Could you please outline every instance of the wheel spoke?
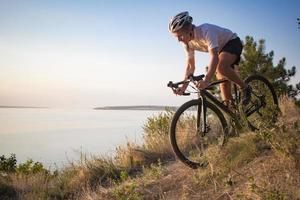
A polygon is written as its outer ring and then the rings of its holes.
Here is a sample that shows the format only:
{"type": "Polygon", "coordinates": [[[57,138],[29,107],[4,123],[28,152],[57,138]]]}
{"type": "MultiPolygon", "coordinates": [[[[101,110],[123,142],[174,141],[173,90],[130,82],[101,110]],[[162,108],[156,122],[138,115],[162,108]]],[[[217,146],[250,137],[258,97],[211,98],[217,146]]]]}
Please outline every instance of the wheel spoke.
{"type": "Polygon", "coordinates": [[[212,104],[208,104],[206,115],[206,132],[202,133],[203,125],[202,119],[198,109],[199,105],[194,101],[189,101],[192,102],[181,110],[181,107],[175,114],[175,121],[176,122],[172,121],[171,130],[171,140],[174,151],[180,160],[189,165],[197,166],[201,166],[205,160],[204,155],[207,148],[211,145],[222,145],[224,141],[225,136],[225,127],[227,127],[225,118],[219,110],[216,111],[216,107],[211,108],[212,104]]]}

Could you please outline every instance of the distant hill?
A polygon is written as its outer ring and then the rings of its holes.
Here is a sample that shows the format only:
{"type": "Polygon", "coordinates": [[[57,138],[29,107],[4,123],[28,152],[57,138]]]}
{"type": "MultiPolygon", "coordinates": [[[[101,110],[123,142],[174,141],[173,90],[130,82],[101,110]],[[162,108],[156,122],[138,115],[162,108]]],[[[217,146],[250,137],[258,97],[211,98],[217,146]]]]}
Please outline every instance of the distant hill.
{"type": "Polygon", "coordinates": [[[146,105],[143,105],[139,106],[114,106],[98,107],[97,107],[93,109],[100,110],[164,110],[168,109],[175,110],[177,109],[177,107],[171,106],[154,106],[146,105]]]}

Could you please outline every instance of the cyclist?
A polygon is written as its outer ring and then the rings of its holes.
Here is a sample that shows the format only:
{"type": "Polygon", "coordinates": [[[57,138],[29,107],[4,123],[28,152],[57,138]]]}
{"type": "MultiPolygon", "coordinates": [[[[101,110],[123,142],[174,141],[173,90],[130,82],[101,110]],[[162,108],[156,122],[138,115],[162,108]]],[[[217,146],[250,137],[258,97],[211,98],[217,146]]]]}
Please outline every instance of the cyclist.
{"type": "MultiPolygon", "coordinates": [[[[221,95],[225,105],[230,106],[232,102],[231,83],[233,82],[239,86],[242,92],[242,101],[243,105],[247,105],[249,103],[251,96],[251,87],[244,83],[244,82],[234,70],[233,66],[239,63],[243,46],[241,41],[237,34],[227,29],[214,25],[206,23],[199,26],[192,24],[192,18],[188,12],[181,12],[172,18],[169,24],[169,30],[178,40],[178,41],[183,43],[187,56],[187,61],[185,73],[185,81],[195,70],[195,64],[194,51],[209,52],[211,58],[205,78],[196,85],[201,89],[205,89],[208,85],[215,72],[218,80],[225,78],[231,81],[231,82],[225,82],[220,85],[221,95]]],[[[175,94],[182,95],[189,84],[184,84],[175,91],[175,94]]]]}

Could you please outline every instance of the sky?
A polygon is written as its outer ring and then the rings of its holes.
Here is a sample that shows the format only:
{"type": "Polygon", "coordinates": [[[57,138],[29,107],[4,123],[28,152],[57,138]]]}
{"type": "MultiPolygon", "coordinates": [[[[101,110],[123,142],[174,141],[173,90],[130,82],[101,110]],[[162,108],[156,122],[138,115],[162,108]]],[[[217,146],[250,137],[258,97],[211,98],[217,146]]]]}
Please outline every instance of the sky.
{"type": "MultiPolygon", "coordinates": [[[[54,108],[89,108],[101,106],[130,105],[179,105],[193,97],[185,97],[175,96],[170,89],[166,87],[168,81],[179,81],[183,79],[185,68],[185,54],[181,44],[168,31],[168,24],[172,16],[182,11],[188,11],[193,18],[196,25],[204,23],[212,23],[229,29],[237,33],[242,40],[248,35],[253,36],[256,41],[266,39],[266,52],[274,51],[274,65],[284,56],[287,62],[286,68],[296,67],[297,73],[291,83],[300,82],[300,32],[296,19],[300,17],[300,0],[241,1],[235,0],[220,1],[214,0],[207,1],[173,0],[160,1],[128,0],[117,1],[113,0],[88,0],[84,1],[44,0],[0,0],[0,105],[27,106],[44,106],[54,108]]],[[[209,62],[209,54],[198,52],[196,56],[196,74],[203,74],[209,62]]]]}

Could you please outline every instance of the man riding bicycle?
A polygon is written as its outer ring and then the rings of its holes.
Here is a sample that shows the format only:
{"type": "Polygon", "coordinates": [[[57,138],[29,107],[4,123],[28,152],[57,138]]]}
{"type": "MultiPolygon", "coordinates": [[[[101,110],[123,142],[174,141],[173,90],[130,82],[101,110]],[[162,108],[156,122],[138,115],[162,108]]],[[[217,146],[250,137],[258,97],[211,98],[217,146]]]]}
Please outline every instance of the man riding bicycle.
{"type": "MultiPolygon", "coordinates": [[[[233,82],[239,86],[242,92],[242,104],[246,106],[249,102],[251,97],[251,87],[246,84],[245,83],[234,70],[233,66],[239,63],[241,54],[243,47],[240,39],[237,34],[227,29],[214,25],[205,23],[199,26],[192,24],[192,18],[188,12],[181,12],[172,18],[169,24],[169,30],[178,40],[178,41],[183,43],[187,56],[187,63],[185,73],[185,81],[195,70],[195,62],[194,51],[209,52],[211,58],[210,61],[205,79],[198,82],[197,87],[203,89],[207,87],[215,72],[218,79],[227,79],[231,82],[225,82],[220,85],[221,95],[225,105],[229,106],[232,104],[231,83],[233,82]]],[[[185,91],[189,83],[186,83],[173,92],[178,95],[182,95],[185,91]]]]}

